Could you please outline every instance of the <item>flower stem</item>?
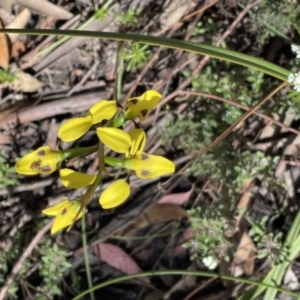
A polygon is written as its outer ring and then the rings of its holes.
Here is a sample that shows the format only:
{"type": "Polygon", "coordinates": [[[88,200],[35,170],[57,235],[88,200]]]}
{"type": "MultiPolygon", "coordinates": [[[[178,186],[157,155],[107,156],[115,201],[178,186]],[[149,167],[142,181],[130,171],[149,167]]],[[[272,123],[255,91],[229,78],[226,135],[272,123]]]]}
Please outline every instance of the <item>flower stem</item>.
{"type": "Polygon", "coordinates": [[[86,269],[86,273],[88,285],[90,292],[90,296],[91,300],[95,300],[95,295],[94,295],[92,279],[90,267],[89,263],[88,250],[87,239],[86,228],[86,224],[85,215],[83,215],[81,219],[82,233],[82,240],[84,255],[85,265],[86,269]]]}
{"type": "Polygon", "coordinates": [[[63,155],[64,159],[70,159],[79,156],[88,155],[97,151],[99,146],[97,143],[96,145],[88,147],[82,147],[70,149],[62,151],[61,151],[63,155]]]}

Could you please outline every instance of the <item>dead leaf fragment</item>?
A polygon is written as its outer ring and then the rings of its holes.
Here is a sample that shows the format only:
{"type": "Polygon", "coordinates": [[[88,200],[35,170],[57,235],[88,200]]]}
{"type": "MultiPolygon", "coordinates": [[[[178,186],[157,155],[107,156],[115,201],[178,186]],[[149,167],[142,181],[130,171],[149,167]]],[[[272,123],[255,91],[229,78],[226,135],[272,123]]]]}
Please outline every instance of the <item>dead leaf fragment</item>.
{"type": "Polygon", "coordinates": [[[18,57],[21,53],[25,52],[26,48],[23,42],[19,41],[15,41],[17,42],[13,43],[11,51],[11,57],[16,58],[14,57],[18,57]]]}
{"type": "Polygon", "coordinates": [[[182,253],[186,252],[186,248],[182,247],[182,244],[186,243],[188,241],[192,238],[193,238],[194,234],[193,230],[190,228],[188,228],[182,235],[179,240],[178,239],[177,246],[173,249],[172,253],[172,257],[174,257],[180,255],[182,253]]]}
{"type": "Polygon", "coordinates": [[[160,22],[162,26],[162,29],[165,29],[172,25],[181,19],[187,11],[192,2],[191,0],[186,1],[178,0],[173,0],[165,3],[164,7],[164,11],[162,15],[161,13],[160,20],[160,22]]]}
{"type": "MultiPolygon", "coordinates": [[[[142,272],[142,270],[134,260],[124,251],[119,247],[109,243],[98,243],[98,244],[94,246],[94,251],[97,256],[104,262],[110,266],[111,266],[121,271],[126,274],[133,274],[137,273],[142,272]]],[[[150,282],[149,278],[145,277],[144,277],[140,279],[146,282],[150,284],[150,282]]]]}
{"type": "Polygon", "coordinates": [[[157,203],[161,204],[164,203],[171,203],[179,205],[185,204],[184,203],[189,200],[190,197],[193,190],[192,188],[190,191],[183,193],[179,193],[166,195],[161,198],[157,203]]]}
{"type": "MultiPolygon", "coordinates": [[[[30,19],[31,15],[29,9],[23,9],[6,27],[6,28],[11,29],[21,29],[25,28],[26,25],[30,19]]],[[[20,34],[8,34],[8,36],[10,39],[11,43],[14,43],[17,39],[19,35],[20,34]]]]}
{"type": "Polygon", "coordinates": [[[256,255],[257,249],[250,236],[245,232],[244,232],[239,245],[232,264],[232,272],[233,276],[237,277],[242,275],[244,274],[248,276],[252,275],[254,267],[255,253],[256,255]]]}
{"type": "Polygon", "coordinates": [[[154,223],[169,221],[174,220],[181,217],[187,217],[189,216],[187,212],[182,208],[178,205],[170,203],[165,203],[161,204],[155,204],[155,205],[151,207],[139,217],[138,218],[134,223],[129,225],[124,231],[123,234],[125,234],[132,230],[136,230],[147,226],[154,223]]]}
{"type": "Polygon", "coordinates": [[[31,75],[27,73],[21,72],[23,71],[18,71],[15,75],[16,77],[14,81],[10,83],[6,83],[1,86],[6,87],[16,91],[20,91],[28,93],[31,93],[36,91],[44,86],[44,84],[40,81],[31,75]]]}
{"type": "MultiPolygon", "coordinates": [[[[4,68],[2,69],[7,69],[9,65],[9,49],[8,44],[7,35],[3,33],[0,33],[0,50],[1,48],[0,55],[0,67],[4,68]]],[[[0,19],[0,29],[3,29],[2,21],[0,19]]]]}
{"type": "Polygon", "coordinates": [[[40,1],[32,0],[17,0],[17,3],[25,7],[29,8],[29,9],[38,13],[46,16],[50,16],[54,17],[58,19],[65,19],[65,20],[69,19],[74,15],[61,7],[50,2],[46,0],[38,0],[40,1]]]}
{"type": "MultiPolygon", "coordinates": [[[[172,294],[173,294],[178,291],[185,291],[195,286],[197,281],[197,277],[194,275],[183,275],[181,279],[175,284],[172,287],[164,296],[163,299],[165,300],[172,299],[172,294]]],[[[197,270],[197,267],[195,262],[193,262],[188,268],[187,270],[193,271],[197,270]]]]}
{"type": "Polygon", "coordinates": [[[0,7],[1,7],[6,10],[6,11],[10,13],[11,11],[12,5],[14,4],[15,0],[0,0],[0,7]]]}

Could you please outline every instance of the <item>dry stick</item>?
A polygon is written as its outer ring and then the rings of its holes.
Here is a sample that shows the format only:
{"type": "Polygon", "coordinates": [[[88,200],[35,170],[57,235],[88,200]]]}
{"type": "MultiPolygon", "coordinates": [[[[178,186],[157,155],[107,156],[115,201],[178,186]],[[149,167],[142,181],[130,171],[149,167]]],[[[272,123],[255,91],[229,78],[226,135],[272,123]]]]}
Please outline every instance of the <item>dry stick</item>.
{"type": "Polygon", "coordinates": [[[36,235],[32,240],[17,262],[14,266],[10,274],[0,292],[0,300],[4,300],[6,294],[9,289],[10,285],[13,283],[14,279],[21,269],[25,261],[34,249],[35,247],[46,233],[51,228],[53,221],[51,221],[51,222],[45,225],[36,235]]]}
{"type": "MultiPolygon", "coordinates": [[[[189,85],[194,77],[201,72],[202,69],[205,65],[210,59],[210,57],[209,56],[205,56],[200,62],[198,66],[188,78],[179,86],[177,90],[170,94],[165,98],[163,99],[159,105],[159,107],[160,107],[165,104],[176,96],[189,85]]],[[[221,44],[233,30],[247,13],[247,12],[260,2],[261,2],[261,0],[257,0],[252,4],[248,5],[238,16],[236,19],[225,32],[222,36],[216,43],[217,47],[221,45],[221,44]]]]}
{"type": "Polygon", "coordinates": [[[274,95],[289,83],[285,82],[281,84],[269,94],[261,101],[259,103],[249,110],[238,120],[232,125],[215,140],[207,147],[204,149],[198,154],[180,170],[177,174],[182,174],[191,164],[202,156],[207,152],[209,151],[218,144],[234,130],[238,125],[244,121],[251,115],[260,107],[265,103],[274,95]]]}
{"type": "MultiPolygon", "coordinates": [[[[127,99],[131,97],[133,93],[136,89],[138,84],[146,74],[150,68],[158,58],[160,53],[164,48],[160,47],[159,47],[155,54],[152,57],[144,67],[139,76],[137,77],[132,86],[126,95],[125,99],[127,99]]],[[[172,28],[167,37],[171,37],[177,28],[178,28],[184,24],[180,21],[179,21],[172,25],[171,25],[169,29],[172,28]]],[[[196,11],[197,15],[201,13],[216,3],[220,1],[218,0],[213,1],[213,2],[203,6],[202,8],[196,11]]],[[[185,17],[183,20],[187,20],[193,16],[194,16],[194,12],[185,17]]],[[[159,35],[162,33],[167,30],[163,30],[157,34],[155,35],[159,35]]]]}
{"type": "MultiPolygon", "coordinates": [[[[130,98],[134,91],[135,91],[138,84],[147,73],[150,68],[159,57],[160,52],[164,49],[163,47],[159,47],[156,52],[152,57],[147,63],[142,70],[139,75],[134,82],[132,86],[128,92],[125,98],[123,105],[125,104],[126,99],[130,98]]],[[[176,26],[172,28],[172,29],[167,36],[168,38],[172,36],[175,31],[176,31],[177,27],[176,26]]]]}
{"type": "MultiPolygon", "coordinates": [[[[247,111],[251,109],[250,108],[234,101],[230,100],[224,98],[209,94],[200,92],[187,91],[183,91],[180,93],[185,94],[198,96],[205,97],[219,101],[224,102],[229,104],[247,111]]],[[[266,120],[279,126],[284,129],[296,134],[296,135],[300,135],[300,131],[299,131],[284,124],[266,115],[256,112],[254,112],[254,114],[266,120]]]]}
{"type": "Polygon", "coordinates": [[[200,285],[186,296],[183,300],[189,300],[196,294],[200,291],[207,287],[210,284],[215,281],[216,281],[216,278],[211,278],[207,280],[202,284],[200,285]]]}
{"type": "MultiPolygon", "coordinates": [[[[188,41],[196,25],[200,19],[203,15],[206,9],[207,9],[212,6],[219,1],[217,0],[206,5],[206,2],[204,5],[199,11],[198,9],[198,13],[192,23],[190,31],[187,33],[184,39],[186,41],[188,41]]],[[[177,63],[175,67],[170,71],[168,76],[166,80],[163,83],[165,87],[164,86],[164,90],[162,94],[163,98],[166,95],[169,89],[169,86],[172,78],[175,73],[178,63],[177,63]]],[[[182,55],[184,51],[180,49],[176,55],[175,59],[177,62],[182,55]]],[[[161,106],[156,110],[155,115],[155,121],[157,118],[158,114],[160,111],[161,106]]],[[[205,1],[208,2],[209,2],[209,0],[205,1]]]]}
{"type": "MultiPolygon", "coordinates": [[[[198,10],[188,15],[187,18],[188,19],[192,16],[196,15],[195,19],[193,21],[189,31],[187,33],[184,39],[186,41],[188,41],[193,32],[194,29],[202,16],[206,10],[215,4],[219,2],[219,0],[212,1],[208,0],[206,0],[203,6],[198,10]]],[[[179,50],[176,56],[176,60],[178,60],[184,51],[183,50],[179,50]]],[[[170,72],[171,74],[173,73],[171,72],[170,72]]]]}

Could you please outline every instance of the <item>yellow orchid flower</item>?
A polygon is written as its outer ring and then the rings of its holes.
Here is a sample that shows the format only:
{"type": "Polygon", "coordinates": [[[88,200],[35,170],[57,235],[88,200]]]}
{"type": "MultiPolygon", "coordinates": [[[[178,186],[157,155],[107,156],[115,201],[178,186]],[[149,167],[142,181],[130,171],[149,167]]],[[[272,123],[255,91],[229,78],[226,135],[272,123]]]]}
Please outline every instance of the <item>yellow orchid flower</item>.
{"type": "MultiPolygon", "coordinates": [[[[53,216],[55,217],[54,222],[51,229],[51,234],[53,234],[59,231],[64,228],[69,226],[74,222],[74,218],[75,218],[81,206],[81,202],[79,200],[73,201],[67,200],[65,200],[53,206],[43,210],[42,213],[48,216],[53,216]]],[[[76,220],[80,219],[86,212],[86,210],[84,210],[80,212],[81,213],[77,216],[76,220]]]]}
{"type": "Polygon", "coordinates": [[[109,209],[114,208],[120,205],[126,201],[130,195],[130,186],[125,180],[121,179],[115,181],[104,190],[101,195],[99,199],[99,202],[103,209],[109,209]]]}
{"type": "Polygon", "coordinates": [[[74,118],[67,121],[62,124],[59,129],[58,133],[58,137],[63,141],[68,142],[76,140],[84,135],[93,125],[101,122],[104,120],[108,120],[114,117],[117,111],[117,105],[115,101],[102,100],[91,107],[87,113],[86,117],[78,118],[74,118]]]}
{"type": "Polygon", "coordinates": [[[89,186],[93,183],[96,177],[97,176],[82,173],[66,168],[64,168],[59,171],[59,175],[63,185],[66,187],[71,188],[77,189],[89,186]]]}
{"type": "Polygon", "coordinates": [[[131,144],[130,149],[126,152],[125,156],[128,158],[135,155],[138,151],[143,151],[145,147],[146,143],[146,136],[145,131],[139,128],[133,128],[129,133],[131,140],[131,144]]]}
{"type": "Polygon", "coordinates": [[[26,175],[47,174],[53,173],[57,169],[57,165],[64,160],[64,156],[62,151],[54,151],[48,146],[43,146],[32,152],[24,156],[16,163],[15,168],[17,173],[26,175]]]}
{"type": "Polygon", "coordinates": [[[130,157],[134,155],[137,151],[141,151],[144,149],[146,142],[146,134],[142,129],[138,128],[133,129],[128,133],[118,128],[105,127],[101,127],[96,130],[98,136],[102,143],[109,148],[114,151],[118,153],[125,154],[126,157],[130,157]]]}
{"type": "Polygon", "coordinates": [[[137,176],[142,179],[152,179],[171,174],[175,172],[175,165],[173,162],[162,156],[152,155],[142,152],[138,152],[134,157],[130,158],[124,160],[124,167],[130,170],[134,170],[137,176]]]}
{"type": "Polygon", "coordinates": [[[134,117],[138,117],[141,120],[145,120],[148,116],[151,111],[160,101],[162,97],[162,95],[158,92],[154,90],[148,90],[140,96],[138,97],[131,98],[127,100],[128,108],[129,109],[125,112],[125,116],[126,120],[130,120],[134,118],[134,117]]]}

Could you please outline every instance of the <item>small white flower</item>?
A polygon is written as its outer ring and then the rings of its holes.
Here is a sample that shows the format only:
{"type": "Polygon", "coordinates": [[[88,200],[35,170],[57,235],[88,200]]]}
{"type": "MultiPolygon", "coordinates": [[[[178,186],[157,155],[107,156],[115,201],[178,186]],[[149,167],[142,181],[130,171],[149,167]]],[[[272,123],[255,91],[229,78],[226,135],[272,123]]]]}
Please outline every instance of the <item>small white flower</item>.
{"type": "Polygon", "coordinates": [[[298,46],[294,44],[292,44],[291,47],[292,51],[296,53],[297,53],[298,49],[298,46]]]}
{"type": "Polygon", "coordinates": [[[218,265],[218,263],[217,259],[212,256],[207,256],[202,259],[203,264],[210,270],[211,270],[215,269],[218,265]]]}
{"type": "Polygon", "coordinates": [[[289,74],[288,78],[288,82],[292,83],[293,85],[294,83],[294,89],[298,92],[300,92],[300,72],[296,73],[293,73],[289,74]]]}
{"type": "Polygon", "coordinates": [[[288,77],[288,82],[293,83],[295,79],[295,74],[291,73],[290,73],[288,77]]]}
{"type": "Polygon", "coordinates": [[[299,58],[300,58],[300,46],[293,44],[292,46],[291,44],[291,48],[294,53],[296,53],[296,57],[299,58]]]}

